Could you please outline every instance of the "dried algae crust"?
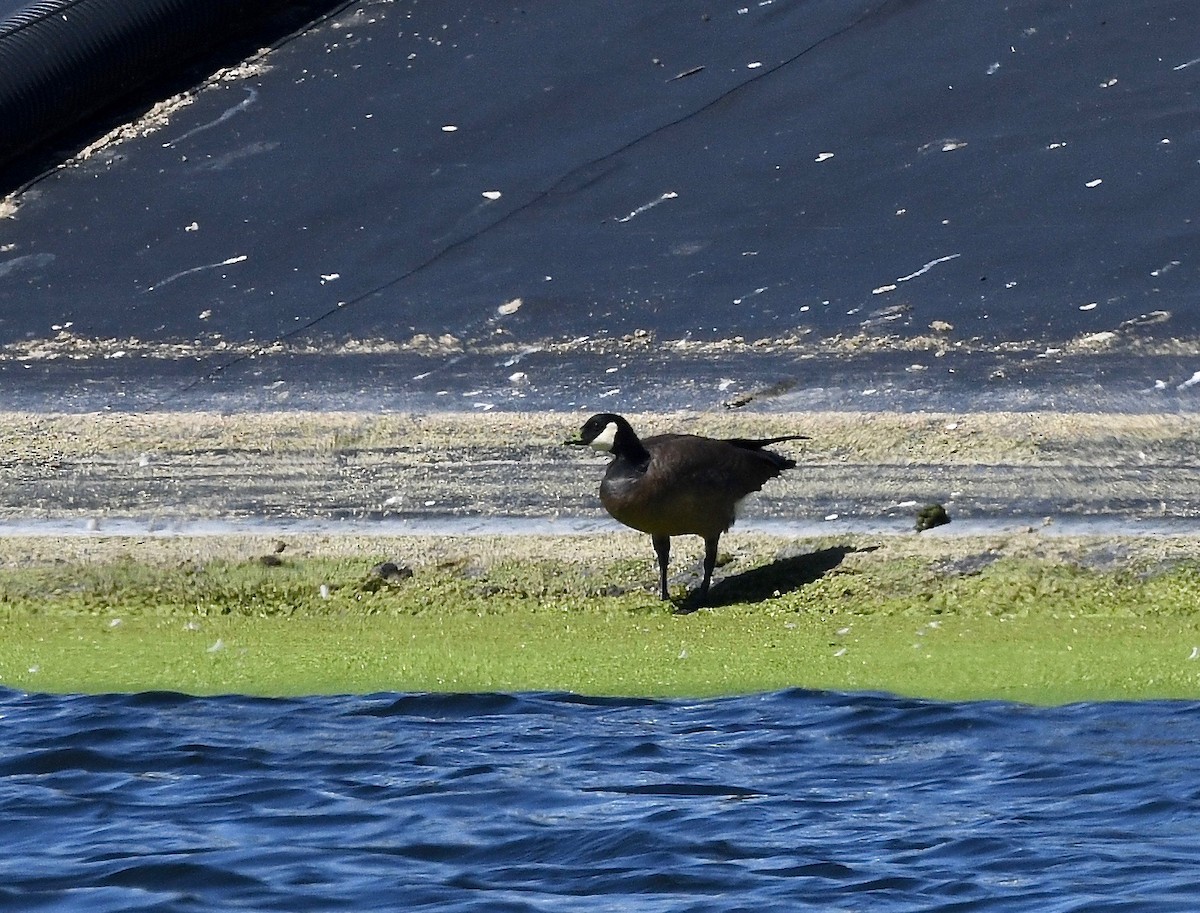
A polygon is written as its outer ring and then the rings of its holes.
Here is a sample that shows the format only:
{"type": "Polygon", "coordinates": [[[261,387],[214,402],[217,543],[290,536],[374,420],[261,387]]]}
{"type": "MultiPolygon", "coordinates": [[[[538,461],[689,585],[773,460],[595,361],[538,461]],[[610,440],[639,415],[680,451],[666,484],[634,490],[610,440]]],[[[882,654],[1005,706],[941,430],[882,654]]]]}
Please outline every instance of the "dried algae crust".
{"type": "MultiPolygon", "coordinates": [[[[601,463],[560,444],[577,430],[583,416],[575,413],[472,413],[398,414],[277,412],[228,415],[190,412],[38,415],[0,412],[0,520],[142,518],[170,521],[220,518],[299,519],[366,519],[450,517],[513,518],[600,517],[594,491],[601,463]]],[[[1194,497],[1200,428],[1190,416],[1047,413],[902,414],[894,413],[793,413],[751,414],[715,413],[630,416],[643,433],[673,429],[723,436],[764,436],[803,432],[812,440],[787,447],[801,467],[770,485],[747,514],[747,519],[814,521],[830,514],[879,518],[912,501],[945,501],[955,516],[1106,515],[1121,523],[1153,518],[1197,517],[1194,497]]]]}

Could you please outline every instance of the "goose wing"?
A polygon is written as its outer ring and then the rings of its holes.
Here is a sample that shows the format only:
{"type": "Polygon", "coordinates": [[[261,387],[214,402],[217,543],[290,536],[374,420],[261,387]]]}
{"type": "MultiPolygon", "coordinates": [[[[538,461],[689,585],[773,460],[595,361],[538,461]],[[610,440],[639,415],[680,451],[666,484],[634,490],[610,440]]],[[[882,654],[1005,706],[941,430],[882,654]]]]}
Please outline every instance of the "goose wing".
{"type": "Polygon", "coordinates": [[[660,435],[643,441],[652,456],[646,479],[654,479],[664,488],[693,491],[705,491],[738,499],[761,489],[766,482],[784,470],[795,466],[794,460],[761,448],[767,442],[747,442],[756,446],[745,446],[739,441],[722,440],[690,435],[660,435]]]}

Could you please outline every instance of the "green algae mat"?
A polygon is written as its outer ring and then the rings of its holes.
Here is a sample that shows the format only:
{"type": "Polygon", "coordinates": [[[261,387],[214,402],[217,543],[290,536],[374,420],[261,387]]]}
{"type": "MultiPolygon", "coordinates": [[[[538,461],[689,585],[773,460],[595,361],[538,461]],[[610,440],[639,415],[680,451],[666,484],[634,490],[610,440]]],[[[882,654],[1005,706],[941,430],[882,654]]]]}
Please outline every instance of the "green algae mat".
{"type": "Polygon", "coordinates": [[[697,607],[686,595],[698,569],[698,545],[680,539],[674,602],[657,601],[649,542],[635,534],[260,538],[255,536],[0,538],[0,684],[11,688],[64,692],[155,690],[273,695],[407,691],[563,690],[590,694],[699,697],[796,687],[890,692],[944,699],[1005,699],[1042,704],[1096,699],[1200,698],[1200,542],[1190,537],[1068,537],[1033,530],[992,536],[862,535],[797,538],[749,533],[729,535],[709,605],[697,607]]]}

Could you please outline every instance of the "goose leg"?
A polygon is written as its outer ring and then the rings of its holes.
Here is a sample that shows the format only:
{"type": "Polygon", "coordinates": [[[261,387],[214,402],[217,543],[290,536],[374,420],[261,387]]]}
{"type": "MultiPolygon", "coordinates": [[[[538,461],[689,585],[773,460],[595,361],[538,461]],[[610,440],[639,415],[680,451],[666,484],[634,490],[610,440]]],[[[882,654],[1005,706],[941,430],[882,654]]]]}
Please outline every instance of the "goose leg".
{"type": "Polygon", "coordinates": [[[663,535],[653,535],[652,540],[656,554],[660,575],[660,587],[661,599],[665,601],[669,599],[667,580],[668,567],[670,550],[670,537],[663,535]]]}
{"type": "Polygon", "coordinates": [[[706,599],[708,594],[712,574],[716,564],[720,534],[710,538],[705,538],[705,555],[703,565],[703,577],[699,595],[701,600],[706,599]]]}

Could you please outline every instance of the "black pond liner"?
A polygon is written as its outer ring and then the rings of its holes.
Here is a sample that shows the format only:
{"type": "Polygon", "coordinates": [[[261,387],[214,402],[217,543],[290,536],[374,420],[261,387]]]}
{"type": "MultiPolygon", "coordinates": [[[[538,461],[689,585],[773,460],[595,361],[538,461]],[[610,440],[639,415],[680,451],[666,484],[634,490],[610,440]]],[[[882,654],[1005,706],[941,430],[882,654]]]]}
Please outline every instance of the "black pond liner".
{"type": "Polygon", "coordinates": [[[248,21],[260,19],[283,3],[260,0],[48,0],[31,4],[0,20],[0,166],[152,79],[205,52],[248,21]]]}

